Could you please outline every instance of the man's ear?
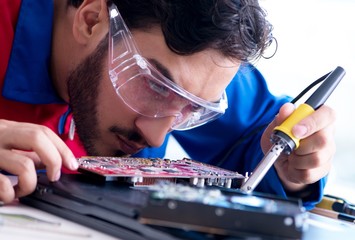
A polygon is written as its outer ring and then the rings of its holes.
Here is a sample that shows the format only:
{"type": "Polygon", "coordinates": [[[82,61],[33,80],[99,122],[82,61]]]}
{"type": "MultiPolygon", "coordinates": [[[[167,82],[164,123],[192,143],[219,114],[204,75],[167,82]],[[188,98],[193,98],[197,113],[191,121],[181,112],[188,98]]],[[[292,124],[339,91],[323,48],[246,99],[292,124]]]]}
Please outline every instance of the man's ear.
{"type": "Polygon", "coordinates": [[[91,41],[96,39],[101,40],[103,36],[107,35],[109,21],[108,20],[108,13],[106,0],[84,0],[82,4],[78,8],[75,14],[73,25],[73,35],[77,42],[81,44],[86,45],[91,41]]]}

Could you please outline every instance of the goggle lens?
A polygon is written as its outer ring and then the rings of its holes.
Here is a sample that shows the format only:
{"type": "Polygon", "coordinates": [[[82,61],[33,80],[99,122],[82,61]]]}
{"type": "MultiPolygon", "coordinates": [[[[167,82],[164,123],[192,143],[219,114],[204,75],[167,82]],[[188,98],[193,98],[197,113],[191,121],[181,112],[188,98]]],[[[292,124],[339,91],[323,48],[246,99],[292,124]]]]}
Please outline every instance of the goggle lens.
{"type": "Polygon", "coordinates": [[[129,107],[136,112],[144,116],[156,118],[174,116],[176,119],[171,128],[175,130],[187,130],[201,125],[215,119],[223,114],[227,106],[227,100],[225,92],[218,103],[210,102],[200,98],[188,92],[178,85],[164,76],[157,70],[145,59],[140,55],[129,30],[113,2],[109,7],[110,23],[109,66],[109,74],[114,87],[118,95],[125,103],[129,107]]]}

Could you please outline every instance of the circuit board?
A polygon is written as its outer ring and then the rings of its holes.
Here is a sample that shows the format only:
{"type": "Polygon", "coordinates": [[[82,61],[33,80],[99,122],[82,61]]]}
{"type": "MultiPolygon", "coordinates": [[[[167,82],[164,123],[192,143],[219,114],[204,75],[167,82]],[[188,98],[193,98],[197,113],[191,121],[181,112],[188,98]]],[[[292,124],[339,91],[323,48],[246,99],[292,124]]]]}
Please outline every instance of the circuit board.
{"type": "Polygon", "coordinates": [[[182,180],[188,181],[193,185],[199,186],[201,187],[206,185],[211,186],[218,186],[230,188],[233,187],[240,187],[246,177],[238,173],[186,158],[176,160],[157,158],[144,158],[122,157],[103,157],[89,156],[87,157],[82,157],[78,159],[79,165],[79,172],[94,174],[103,178],[107,181],[118,180],[124,180],[136,186],[142,186],[155,184],[158,180],[166,180],[170,182],[175,182],[182,180]]]}

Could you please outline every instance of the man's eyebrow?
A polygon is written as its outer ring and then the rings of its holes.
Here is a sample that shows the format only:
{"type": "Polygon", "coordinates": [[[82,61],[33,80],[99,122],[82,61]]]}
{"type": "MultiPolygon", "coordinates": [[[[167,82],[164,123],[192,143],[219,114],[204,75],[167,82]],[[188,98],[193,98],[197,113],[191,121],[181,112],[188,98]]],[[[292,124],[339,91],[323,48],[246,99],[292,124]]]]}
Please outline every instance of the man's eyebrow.
{"type": "Polygon", "coordinates": [[[148,58],[150,59],[148,59],[151,64],[164,76],[173,82],[175,82],[176,84],[176,82],[173,78],[169,70],[158,61],[154,59],[148,58]]]}

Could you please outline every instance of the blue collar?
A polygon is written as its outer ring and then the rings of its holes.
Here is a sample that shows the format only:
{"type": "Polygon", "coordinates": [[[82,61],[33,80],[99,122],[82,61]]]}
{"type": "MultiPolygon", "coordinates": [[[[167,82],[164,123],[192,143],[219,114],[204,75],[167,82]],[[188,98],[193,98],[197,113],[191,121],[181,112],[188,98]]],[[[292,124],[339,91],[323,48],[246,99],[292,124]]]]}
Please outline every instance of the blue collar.
{"type": "Polygon", "coordinates": [[[26,0],[22,2],[18,20],[11,54],[4,82],[3,91],[3,96],[11,100],[19,101],[32,104],[64,103],[64,101],[59,97],[54,88],[50,75],[50,63],[52,32],[53,14],[54,6],[53,1],[47,0],[26,0]]]}

